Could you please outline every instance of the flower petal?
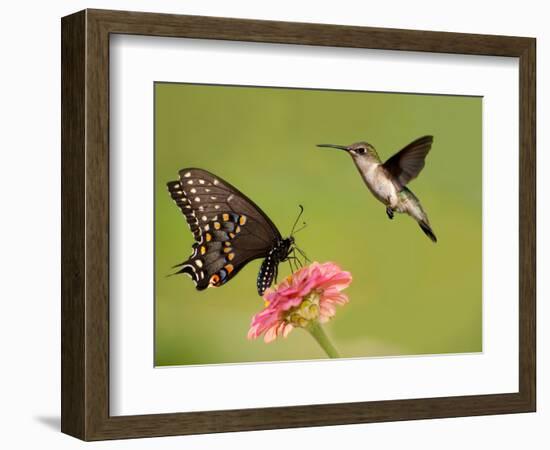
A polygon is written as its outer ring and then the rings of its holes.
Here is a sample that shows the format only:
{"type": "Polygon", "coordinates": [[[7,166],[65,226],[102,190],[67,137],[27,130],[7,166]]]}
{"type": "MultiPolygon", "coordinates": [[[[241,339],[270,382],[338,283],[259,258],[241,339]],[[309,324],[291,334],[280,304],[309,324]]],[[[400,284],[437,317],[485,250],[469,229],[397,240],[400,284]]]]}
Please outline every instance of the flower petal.
{"type": "Polygon", "coordinates": [[[318,320],[324,323],[336,314],[336,305],[348,304],[349,298],[340,292],[349,286],[352,280],[351,274],[341,270],[339,266],[331,262],[322,263],[314,262],[297,271],[277,285],[269,288],[264,294],[265,308],[252,318],[251,325],[247,335],[248,339],[255,339],[263,334],[265,343],[271,342],[278,337],[287,337],[295,326],[306,326],[311,320],[318,320]],[[313,313],[312,310],[318,303],[320,311],[313,313]],[[300,309],[302,302],[307,298],[309,303],[300,309]]]}
{"type": "Polygon", "coordinates": [[[294,328],[292,324],[288,323],[286,323],[283,332],[283,336],[285,339],[288,335],[293,329],[294,328]]]}
{"type": "Polygon", "coordinates": [[[277,327],[275,326],[267,330],[267,331],[265,334],[264,339],[265,343],[269,343],[275,340],[277,336],[276,329],[277,331],[277,327]]]}

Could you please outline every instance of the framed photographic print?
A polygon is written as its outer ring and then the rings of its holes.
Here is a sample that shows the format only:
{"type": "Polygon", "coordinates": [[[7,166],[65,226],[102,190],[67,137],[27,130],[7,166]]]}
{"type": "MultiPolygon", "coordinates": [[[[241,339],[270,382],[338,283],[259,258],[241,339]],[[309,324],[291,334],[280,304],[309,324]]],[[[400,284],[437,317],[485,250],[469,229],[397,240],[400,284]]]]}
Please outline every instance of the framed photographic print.
{"type": "Polygon", "coordinates": [[[535,39],[527,38],[97,10],[87,10],[62,18],[62,431],[85,440],[96,440],[535,411],[535,39]]]}

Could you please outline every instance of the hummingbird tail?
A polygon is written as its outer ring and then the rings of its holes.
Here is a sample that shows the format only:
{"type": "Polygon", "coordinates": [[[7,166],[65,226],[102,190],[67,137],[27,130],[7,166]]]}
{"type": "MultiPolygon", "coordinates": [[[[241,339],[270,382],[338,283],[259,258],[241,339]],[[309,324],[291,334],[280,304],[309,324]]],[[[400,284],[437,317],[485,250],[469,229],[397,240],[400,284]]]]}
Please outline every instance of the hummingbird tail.
{"type": "Polygon", "coordinates": [[[426,221],[422,220],[418,222],[420,227],[425,234],[430,238],[432,242],[436,243],[437,239],[433,231],[430,226],[426,221]]]}

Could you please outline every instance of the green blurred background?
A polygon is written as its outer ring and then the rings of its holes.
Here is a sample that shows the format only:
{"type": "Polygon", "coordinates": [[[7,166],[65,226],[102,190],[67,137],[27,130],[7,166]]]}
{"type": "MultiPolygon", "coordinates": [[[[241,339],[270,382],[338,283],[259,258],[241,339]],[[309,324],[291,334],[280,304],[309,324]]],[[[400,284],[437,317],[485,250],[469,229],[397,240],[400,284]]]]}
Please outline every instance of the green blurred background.
{"type": "MultiPolygon", "coordinates": [[[[296,235],[297,242],[313,261],[333,261],[353,274],[353,283],[346,291],[351,301],[324,327],[343,357],[480,352],[482,348],[481,224],[482,198],[482,98],[472,97],[155,83],[155,254],[156,286],[155,317],[155,364],[159,366],[325,358],[324,353],[306,332],[299,329],[271,344],[246,339],[252,316],[264,307],[256,291],[255,282],[261,259],[248,264],[233,280],[220,288],[197,292],[188,276],[167,277],[173,265],[188,258],[193,240],[184,218],[168,194],[165,182],[176,179],[180,168],[202,167],[227,180],[254,200],[275,223],[283,236],[287,236],[298,212],[298,203],[305,207],[304,219],[309,226],[296,235]],[[350,158],[342,151],[316,148],[315,143],[348,144],[365,139],[376,147],[383,161],[417,137],[432,133],[435,141],[422,174],[408,186],[422,202],[440,242],[433,244],[410,217],[399,215],[391,222],[386,216],[385,207],[374,199],[361,180],[350,158]]],[[[289,274],[288,263],[280,265],[280,277],[289,274]]]]}

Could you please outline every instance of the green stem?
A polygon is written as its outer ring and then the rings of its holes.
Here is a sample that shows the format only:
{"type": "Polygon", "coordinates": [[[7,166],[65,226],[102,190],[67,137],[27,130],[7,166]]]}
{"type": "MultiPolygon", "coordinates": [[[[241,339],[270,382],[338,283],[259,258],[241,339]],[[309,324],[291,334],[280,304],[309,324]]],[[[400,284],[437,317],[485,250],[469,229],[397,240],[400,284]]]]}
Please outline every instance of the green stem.
{"type": "Polygon", "coordinates": [[[324,331],[320,323],[314,320],[313,319],[305,329],[310,333],[310,334],[317,342],[330,358],[341,358],[338,352],[324,331]]]}

